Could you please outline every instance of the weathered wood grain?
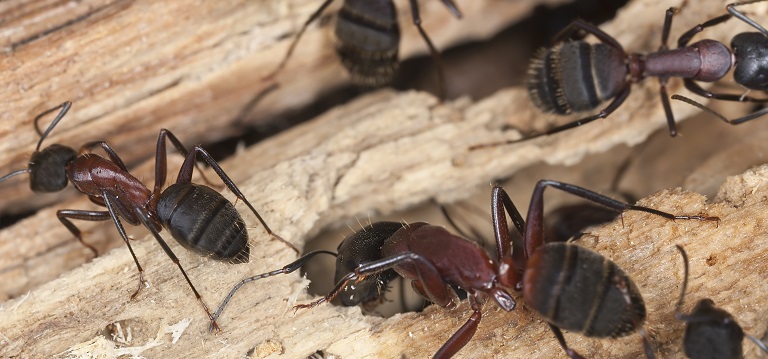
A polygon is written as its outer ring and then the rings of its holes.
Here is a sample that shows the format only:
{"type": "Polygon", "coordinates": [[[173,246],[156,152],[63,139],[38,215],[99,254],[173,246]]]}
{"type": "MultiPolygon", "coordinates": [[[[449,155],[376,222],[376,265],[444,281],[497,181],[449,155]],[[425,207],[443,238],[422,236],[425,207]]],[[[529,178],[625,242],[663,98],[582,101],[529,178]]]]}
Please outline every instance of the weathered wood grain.
{"type": "MultiPolygon", "coordinates": [[[[574,163],[587,154],[605,151],[620,143],[636,144],[665,123],[654,80],[636,88],[623,108],[608,119],[561,135],[524,144],[467,153],[468,145],[517,136],[504,128],[539,126],[545,118],[529,105],[524,89],[508,89],[475,103],[465,99],[440,104],[433,96],[412,92],[397,94],[382,90],[331,111],[306,124],[246,150],[221,164],[278,234],[298,245],[328,224],[374,212],[386,213],[437,197],[444,200],[459,199],[496,178],[505,177],[535,162],[574,163]]],[[[3,303],[0,327],[0,356],[51,356],[100,336],[103,329],[115,322],[132,329],[131,347],[151,343],[165,327],[191,317],[191,324],[174,345],[169,334],[159,334],[162,344],[142,352],[147,357],[228,357],[245,355],[253,347],[256,358],[279,352],[294,359],[322,349],[342,357],[429,357],[467,317],[466,305],[448,313],[437,308],[384,320],[360,315],[359,309],[323,306],[294,315],[290,305],[308,300],[298,275],[286,276],[244,289],[221,322],[225,332],[216,337],[206,332],[207,322],[178,271],[152,241],[139,231],[134,246],[152,284],[134,301],[128,300],[137,282],[135,268],[125,248],[116,249],[16,299],[3,303]]],[[[627,213],[623,219],[594,231],[583,242],[618,262],[639,284],[649,308],[648,330],[662,357],[679,357],[680,324],[671,317],[682,270],[673,244],[684,244],[692,259],[692,280],[687,309],[697,297],[708,297],[735,314],[748,332],[759,336],[765,329],[765,262],[764,234],[766,168],[762,168],[732,180],[714,204],[695,194],[666,191],[644,201],[644,205],[678,213],[706,213],[722,217],[721,225],[685,221],[675,223],[640,214],[627,213]]],[[[48,277],[62,272],[52,258],[67,258],[64,263],[88,259],[53,215],[54,209],[49,209],[0,232],[1,273],[15,273],[23,282],[54,266],[48,277]]],[[[563,355],[547,327],[523,306],[506,315],[489,304],[478,334],[459,355],[467,357],[554,357],[563,355]]],[[[259,227],[250,230],[254,248],[250,264],[231,265],[198,258],[171,243],[209,305],[214,306],[238,278],[280,267],[294,255],[279,242],[269,241],[259,227]]],[[[663,11],[669,4],[651,1],[633,3],[605,28],[632,50],[647,51],[656,47],[663,11]],[[629,20],[639,25],[626,27],[629,20]]],[[[637,357],[642,352],[638,336],[617,341],[586,339],[568,334],[567,338],[581,353],[601,357],[637,357]]],[[[689,6],[672,29],[676,34],[720,11],[717,7],[689,6]]],[[[726,38],[741,29],[734,26],[706,37],[726,38]]],[[[674,105],[679,120],[694,112],[690,107],[674,105]]],[[[115,144],[119,152],[134,150],[139,145],[115,144]]],[[[86,202],[80,198],[66,208],[84,208],[86,202]]],[[[238,204],[248,224],[257,221],[238,204]]],[[[42,108],[27,109],[27,121],[42,108]]],[[[122,132],[139,131],[137,125],[122,132]]],[[[27,158],[17,154],[16,163],[27,158]]],[[[107,236],[117,237],[112,228],[107,236]]],[[[147,137],[154,139],[156,128],[147,137]]]]}
{"type": "MultiPolygon", "coordinates": [[[[242,113],[255,96],[273,83],[262,79],[277,66],[295,32],[321,2],[316,0],[231,0],[208,2],[124,0],[46,1],[11,0],[0,4],[0,66],[2,108],[0,112],[0,174],[24,167],[38,139],[31,122],[35,115],[66,100],[74,101],[73,110],[51,136],[50,143],[59,142],[76,148],[86,141],[105,138],[118,148],[126,163],[135,164],[150,157],[157,130],[163,127],[173,129],[187,143],[210,142],[240,133],[250,124],[281,120],[274,115],[310,104],[324,93],[350,83],[334,53],[331,24],[310,27],[285,71],[275,80],[282,86],[252,110],[242,113]]],[[[526,1],[474,0],[460,3],[464,18],[457,21],[438,1],[426,1],[421,5],[423,24],[439,48],[488,37],[528,13],[536,4],[556,1],[526,1]]],[[[52,199],[31,194],[22,180],[0,185],[0,213],[16,212],[50,203],[52,199]]],[[[407,1],[398,1],[403,32],[401,58],[426,53],[426,47],[411,22],[407,1]]]]}

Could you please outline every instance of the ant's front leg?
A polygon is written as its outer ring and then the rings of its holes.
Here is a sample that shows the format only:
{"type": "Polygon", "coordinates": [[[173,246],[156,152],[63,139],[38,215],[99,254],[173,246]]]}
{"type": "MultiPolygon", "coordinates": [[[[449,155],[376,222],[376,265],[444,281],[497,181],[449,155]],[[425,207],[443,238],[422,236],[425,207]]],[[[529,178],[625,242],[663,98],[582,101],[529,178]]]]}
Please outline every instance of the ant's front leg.
{"type": "Polygon", "coordinates": [[[139,285],[137,290],[131,296],[131,300],[137,297],[144,285],[143,270],[130,244],[130,240],[116,214],[111,211],[111,205],[108,201],[104,201],[109,211],[103,211],[69,210],[61,210],[57,211],[57,216],[61,222],[80,242],[94,253],[94,256],[98,256],[97,250],[92,246],[88,244],[83,240],[81,231],[69,219],[73,219],[91,221],[106,221],[112,218],[122,238],[128,247],[139,272],[139,285]]]}
{"type": "Polygon", "coordinates": [[[81,230],[68,219],[73,219],[89,221],[106,221],[110,219],[109,211],[97,211],[75,210],[58,210],[56,214],[61,223],[76,237],[81,244],[93,252],[95,258],[98,254],[96,248],[84,241],[81,230]]]}

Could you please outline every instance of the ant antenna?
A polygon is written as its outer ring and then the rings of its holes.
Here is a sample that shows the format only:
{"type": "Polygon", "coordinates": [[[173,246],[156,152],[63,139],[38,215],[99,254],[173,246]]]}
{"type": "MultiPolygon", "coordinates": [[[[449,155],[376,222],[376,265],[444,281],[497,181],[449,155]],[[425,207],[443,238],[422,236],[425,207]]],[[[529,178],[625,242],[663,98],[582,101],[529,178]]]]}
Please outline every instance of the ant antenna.
{"type": "Polygon", "coordinates": [[[680,245],[676,245],[677,250],[679,251],[683,259],[684,265],[684,278],[679,298],[675,308],[676,316],[679,319],[681,319],[680,314],[680,309],[684,300],[684,296],[687,288],[688,277],[689,273],[689,260],[686,252],[680,245]]]}
{"type": "Polygon", "coordinates": [[[39,151],[43,141],[49,134],[58,123],[67,113],[71,106],[71,101],[67,101],[59,105],[48,110],[47,110],[35,117],[34,122],[35,128],[38,133],[41,137],[37,144],[36,151],[39,151]],[[53,121],[44,132],[41,132],[39,125],[39,119],[48,114],[58,109],[61,108],[61,110],[53,121]]]}

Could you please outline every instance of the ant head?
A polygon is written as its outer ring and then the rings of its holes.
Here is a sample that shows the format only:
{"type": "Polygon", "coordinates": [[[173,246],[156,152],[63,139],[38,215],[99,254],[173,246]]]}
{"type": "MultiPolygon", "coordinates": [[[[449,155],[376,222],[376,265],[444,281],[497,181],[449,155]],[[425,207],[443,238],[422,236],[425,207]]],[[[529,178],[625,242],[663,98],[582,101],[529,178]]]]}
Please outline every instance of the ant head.
{"type": "Polygon", "coordinates": [[[0,177],[0,182],[23,173],[30,173],[30,187],[35,192],[56,192],[62,190],[67,186],[68,182],[66,175],[66,165],[76,157],[77,153],[71,148],[56,144],[40,150],[42,143],[48,135],[68,111],[71,106],[71,102],[67,101],[42,113],[35,117],[34,122],[36,130],[40,136],[35,152],[32,155],[27,169],[15,171],[4,176],[0,177]],[[58,109],[62,109],[46,130],[42,132],[38,124],[38,119],[58,109]]]}
{"type": "Polygon", "coordinates": [[[750,89],[760,90],[764,90],[768,89],[768,57],[768,37],[761,33],[757,32],[752,32],[748,33],[741,33],[735,36],[730,44],[736,58],[736,65],[734,71],[734,80],[738,83],[750,89]]]}
{"type": "Polygon", "coordinates": [[[689,357],[743,358],[743,351],[742,342],[745,335],[741,327],[729,313],[722,309],[716,307],[711,299],[701,299],[690,314],[684,315],[678,314],[678,318],[687,323],[683,341],[685,354],[689,357]]]}
{"type": "MultiPolygon", "coordinates": [[[[335,282],[339,280],[347,274],[356,270],[361,264],[382,259],[381,248],[385,241],[404,226],[401,222],[382,222],[374,223],[364,227],[350,236],[346,237],[339,245],[337,249],[338,254],[336,264],[335,282]]],[[[338,295],[343,305],[351,306],[372,301],[378,299],[386,288],[388,283],[398,275],[392,270],[388,270],[376,275],[372,275],[361,281],[347,284],[338,295]]]]}
{"type": "Polygon", "coordinates": [[[54,144],[32,154],[29,164],[28,171],[30,174],[30,186],[33,192],[56,192],[62,190],[67,186],[68,182],[66,171],[66,165],[76,157],[77,153],[71,148],[62,145],[54,144]]]}

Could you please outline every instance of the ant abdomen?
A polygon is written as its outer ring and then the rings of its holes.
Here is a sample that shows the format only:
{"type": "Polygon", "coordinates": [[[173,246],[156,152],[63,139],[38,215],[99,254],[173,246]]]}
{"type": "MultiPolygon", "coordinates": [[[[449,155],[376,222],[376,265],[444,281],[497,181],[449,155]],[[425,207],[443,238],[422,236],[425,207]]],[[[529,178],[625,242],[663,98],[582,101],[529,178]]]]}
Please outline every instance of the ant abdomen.
{"type": "Polygon", "coordinates": [[[398,56],[398,50],[400,39],[400,31],[395,6],[391,0],[378,1],[364,0],[346,0],[338,13],[335,34],[337,39],[336,48],[337,53],[342,63],[349,71],[354,83],[369,86],[380,86],[390,82],[399,67],[398,56]]]}
{"type": "Polygon", "coordinates": [[[238,263],[246,263],[249,258],[249,248],[247,230],[244,222],[232,203],[227,200],[218,192],[209,187],[192,183],[177,183],[168,187],[161,195],[157,203],[157,214],[162,224],[181,245],[203,255],[210,256],[215,259],[225,259],[238,263]]]}
{"type": "Polygon", "coordinates": [[[526,304],[537,311],[554,326],[593,337],[620,337],[633,333],[644,322],[646,315],[645,305],[639,291],[633,282],[614,262],[595,252],[576,245],[565,243],[551,243],[541,247],[530,257],[528,266],[523,279],[524,297],[526,304]],[[625,283],[630,305],[628,303],[617,283],[625,283]],[[584,290],[592,287],[596,290],[584,290]]]}
{"type": "Polygon", "coordinates": [[[581,41],[561,43],[551,48],[541,49],[531,62],[529,69],[528,89],[530,97],[535,105],[544,111],[560,114],[568,114],[592,109],[596,107],[602,102],[617,96],[626,83],[627,71],[623,53],[617,49],[605,44],[591,44],[581,41]]]}
{"type": "Polygon", "coordinates": [[[57,192],[66,188],[68,181],[66,169],[67,164],[77,157],[77,153],[72,148],[57,144],[53,144],[40,151],[34,152],[31,157],[28,166],[30,178],[30,186],[33,192],[40,193],[57,192]]]}

